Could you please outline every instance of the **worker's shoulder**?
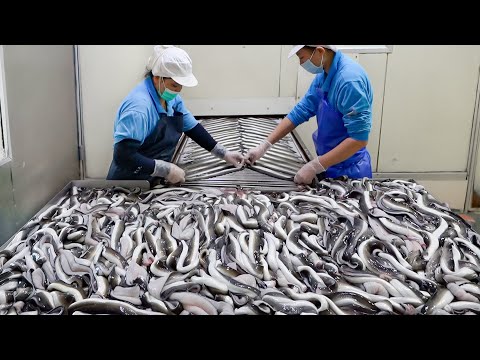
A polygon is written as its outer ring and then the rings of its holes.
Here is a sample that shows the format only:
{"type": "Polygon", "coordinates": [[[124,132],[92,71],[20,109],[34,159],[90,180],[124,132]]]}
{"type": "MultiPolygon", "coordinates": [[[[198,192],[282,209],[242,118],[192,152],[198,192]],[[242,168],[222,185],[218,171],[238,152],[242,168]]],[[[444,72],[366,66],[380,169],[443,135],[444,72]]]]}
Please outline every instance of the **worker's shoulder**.
{"type": "Polygon", "coordinates": [[[124,99],[121,106],[123,111],[129,111],[143,113],[149,113],[151,109],[155,109],[155,105],[153,103],[150,95],[147,88],[141,84],[137,85],[124,99]]]}
{"type": "Polygon", "coordinates": [[[340,60],[338,65],[337,76],[339,81],[342,82],[368,81],[368,76],[364,68],[360,64],[349,57],[343,54],[340,60]]]}
{"type": "Polygon", "coordinates": [[[179,93],[172,101],[173,102],[172,105],[175,109],[178,105],[179,106],[184,104],[183,99],[179,93]]]}

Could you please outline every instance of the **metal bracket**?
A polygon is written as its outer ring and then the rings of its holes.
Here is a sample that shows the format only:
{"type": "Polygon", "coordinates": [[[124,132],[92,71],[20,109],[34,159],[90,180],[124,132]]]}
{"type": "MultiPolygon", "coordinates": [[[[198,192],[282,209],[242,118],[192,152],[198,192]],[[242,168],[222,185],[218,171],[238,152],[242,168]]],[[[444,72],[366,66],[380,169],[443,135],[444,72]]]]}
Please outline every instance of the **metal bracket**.
{"type": "Polygon", "coordinates": [[[85,146],[81,145],[82,146],[78,146],[78,157],[80,161],[85,161],[85,156],[86,158],[85,151],[85,146]]]}

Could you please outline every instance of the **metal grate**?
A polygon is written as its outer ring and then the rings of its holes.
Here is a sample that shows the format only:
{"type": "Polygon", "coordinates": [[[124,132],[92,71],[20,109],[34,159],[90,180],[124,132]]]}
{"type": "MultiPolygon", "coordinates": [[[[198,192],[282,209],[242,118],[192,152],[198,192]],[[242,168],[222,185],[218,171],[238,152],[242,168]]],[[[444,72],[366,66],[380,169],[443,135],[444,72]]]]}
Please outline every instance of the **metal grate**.
{"type": "MultiPolygon", "coordinates": [[[[187,137],[183,136],[172,160],[186,171],[186,184],[193,186],[206,186],[277,189],[282,190],[297,187],[292,180],[299,168],[309,160],[309,155],[295,135],[289,134],[273,146],[266,155],[254,165],[238,169],[213,156],[187,137]]],[[[199,120],[205,129],[220,143],[230,150],[240,152],[244,155],[251,148],[256,146],[272,132],[281,119],[276,118],[242,117],[232,118],[213,118],[199,120]]]]}

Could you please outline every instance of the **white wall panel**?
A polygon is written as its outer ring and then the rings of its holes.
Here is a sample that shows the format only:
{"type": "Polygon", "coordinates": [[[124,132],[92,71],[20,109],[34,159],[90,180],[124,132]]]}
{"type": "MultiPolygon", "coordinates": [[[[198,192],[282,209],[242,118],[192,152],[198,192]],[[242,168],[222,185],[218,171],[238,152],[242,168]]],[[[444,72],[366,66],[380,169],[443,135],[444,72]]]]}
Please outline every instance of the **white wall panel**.
{"type": "Polygon", "coordinates": [[[292,61],[292,59],[288,59],[287,57],[291,49],[291,45],[282,45],[281,58],[280,81],[280,97],[295,97],[297,88],[297,79],[298,61],[292,61]]]}
{"type": "Polygon", "coordinates": [[[480,61],[480,47],[476,46],[395,46],[393,53],[388,55],[388,64],[384,103],[379,164],[378,171],[413,172],[444,171],[466,171],[469,144],[480,61]]]}
{"type": "Polygon", "coordinates": [[[463,209],[465,201],[467,185],[467,181],[452,181],[444,180],[446,181],[436,180],[418,180],[417,182],[425,187],[426,190],[430,193],[438,200],[444,202],[448,204],[450,208],[455,209],[463,209]]]}
{"type": "Polygon", "coordinates": [[[193,98],[198,99],[221,98],[271,97],[279,97],[280,87],[281,45],[181,45],[180,47],[187,51],[192,59],[194,73],[199,82],[198,86],[191,88],[186,88],[181,91],[186,99],[193,98]]]}
{"type": "Polygon", "coordinates": [[[369,76],[373,92],[372,126],[367,147],[371,155],[372,169],[375,173],[377,171],[378,151],[379,150],[380,134],[382,119],[382,113],[384,93],[385,76],[387,63],[387,54],[359,54],[359,62],[364,68],[369,76]]]}

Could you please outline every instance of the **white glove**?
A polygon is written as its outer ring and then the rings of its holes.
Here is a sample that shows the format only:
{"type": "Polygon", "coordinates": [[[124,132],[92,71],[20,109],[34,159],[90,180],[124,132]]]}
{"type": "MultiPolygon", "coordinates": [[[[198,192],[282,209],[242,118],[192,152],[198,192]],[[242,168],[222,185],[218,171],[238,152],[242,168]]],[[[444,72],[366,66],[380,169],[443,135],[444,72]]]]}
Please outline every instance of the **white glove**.
{"type": "Polygon", "coordinates": [[[150,175],[152,176],[165,178],[169,183],[175,184],[185,182],[185,172],[179,167],[172,163],[167,162],[162,160],[155,160],[155,167],[154,172],[150,175]]]}
{"type": "Polygon", "coordinates": [[[325,171],[327,171],[320,162],[318,158],[316,158],[306,164],[301,168],[298,171],[294,178],[294,182],[298,184],[311,184],[316,175],[325,171]]]}
{"type": "Polygon", "coordinates": [[[227,150],[224,146],[218,143],[217,143],[215,147],[211,150],[212,155],[222,159],[226,161],[227,163],[231,164],[237,168],[239,168],[243,166],[245,160],[241,153],[227,150]]]}
{"type": "Polygon", "coordinates": [[[245,156],[245,162],[250,165],[252,165],[264,155],[272,146],[272,144],[266,140],[263,140],[258,146],[249,150],[245,156]]]}

